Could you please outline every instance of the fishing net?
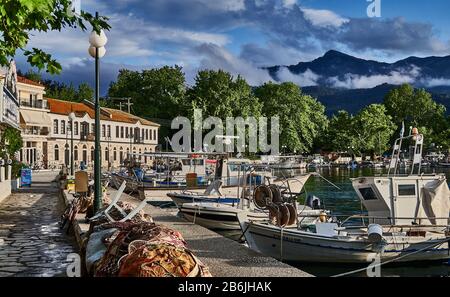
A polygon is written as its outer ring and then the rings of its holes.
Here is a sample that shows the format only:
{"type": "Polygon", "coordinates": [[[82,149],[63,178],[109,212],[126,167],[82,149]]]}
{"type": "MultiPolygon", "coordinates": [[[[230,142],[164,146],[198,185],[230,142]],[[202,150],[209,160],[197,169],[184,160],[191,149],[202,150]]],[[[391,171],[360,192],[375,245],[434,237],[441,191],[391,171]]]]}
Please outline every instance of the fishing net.
{"type": "MultiPolygon", "coordinates": [[[[98,226],[97,230],[111,228],[116,228],[119,230],[117,234],[113,234],[114,239],[111,241],[105,254],[96,266],[95,276],[117,276],[119,269],[119,262],[120,258],[129,253],[129,247],[132,242],[137,241],[134,246],[145,243],[166,243],[176,247],[185,248],[186,244],[182,236],[179,232],[161,225],[157,225],[153,223],[141,222],[142,223],[126,222],[121,223],[117,222],[115,223],[110,223],[98,226]]],[[[105,238],[105,243],[108,243],[109,239],[105,238]]]]}
{"type": "Polygon", "coordinates": [[[184,248],[165,243],[144,243],[140,241],[134,241],[129,246],[129,253],[120,260],[120,268],[118,276],[135,277],[192,277],[199,276],[201,272],[198,261],[190,251],[184,248]]]}

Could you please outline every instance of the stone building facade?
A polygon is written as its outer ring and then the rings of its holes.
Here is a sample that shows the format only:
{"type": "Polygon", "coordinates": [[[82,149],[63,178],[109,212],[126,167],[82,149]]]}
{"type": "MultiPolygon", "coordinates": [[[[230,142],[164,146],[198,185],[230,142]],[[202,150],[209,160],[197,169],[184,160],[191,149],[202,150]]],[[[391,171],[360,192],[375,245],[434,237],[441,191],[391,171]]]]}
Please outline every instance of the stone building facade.
{"type": "MultiPolygon", "coordinates": [[[[88,169],[93,169],[95,130],[95,112],[93,103],[89,101],[77,102],[64,101],[45,97],[45,88],[38,83],[19,77],[19,85],[20,123],[24,145],[20,153],[20,161],[30,165],[38,164],[42,168],[60,168],[64,166],[70,166],[71,154],[71,140],[73,135],[74,152],[74,166],[79,167],[82,161],[87,165],[88,169]],[[75,116],[73,123],[68,116],[73,112],[75,116]]],[[[130,153],[142,154],[146,152],[154,152],[158,144],[159,125],[152,122],[117,109],[101,108],[101,148],[102,168],[111,169],[119,167],[130,153]]],[[[150,165],[152,161],[150,157],[138,156],[142,163],[150,165]]]]}

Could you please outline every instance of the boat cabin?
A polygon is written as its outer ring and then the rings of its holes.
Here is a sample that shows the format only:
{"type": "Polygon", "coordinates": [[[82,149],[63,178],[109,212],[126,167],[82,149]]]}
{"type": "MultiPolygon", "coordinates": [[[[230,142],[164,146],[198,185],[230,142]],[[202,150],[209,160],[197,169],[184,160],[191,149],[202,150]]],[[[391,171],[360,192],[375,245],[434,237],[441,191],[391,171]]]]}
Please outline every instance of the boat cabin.
{"type": "Polygon", "coordinates": [[[367,209],[370,222],[381,224],[412,225],[448,225],[448,220],[450,209],[450,193],[445,174],[421,174],[423,136],[414,128],[410,136],[397,139],[393,147],[392,156],[387,175],[383,176],[361,177],[352,179],[352,185],[365,208],[367,209]],[[401,160],[400,156],[401,146],[404,142],[409,143],[413,142],[413,150],[414,154],[411,161],[412,168],[409,175],[401,175],[397,174],[401,160]]]}

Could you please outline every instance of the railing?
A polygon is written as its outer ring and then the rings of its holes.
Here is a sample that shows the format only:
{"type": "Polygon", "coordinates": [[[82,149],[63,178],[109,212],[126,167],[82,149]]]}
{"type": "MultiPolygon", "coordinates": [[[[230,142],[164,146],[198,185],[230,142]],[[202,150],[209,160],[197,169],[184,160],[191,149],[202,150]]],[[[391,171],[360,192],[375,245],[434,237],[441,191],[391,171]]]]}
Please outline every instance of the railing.
{"type": "Polygon", "coordinates": [[[25,135],[36,135],[45,136],[49,135],[49,129],[45,128],[41,129],[25,129],[24,132],[25,135]]]}
{"type": "Polygon", "coordinates": [[[26,101],[21,101],[20,104],[21,106],[26,107],[36,108],[43,109],[49,109],[49,106],[47,101],[33,100],[32,102],[26,101]]]}

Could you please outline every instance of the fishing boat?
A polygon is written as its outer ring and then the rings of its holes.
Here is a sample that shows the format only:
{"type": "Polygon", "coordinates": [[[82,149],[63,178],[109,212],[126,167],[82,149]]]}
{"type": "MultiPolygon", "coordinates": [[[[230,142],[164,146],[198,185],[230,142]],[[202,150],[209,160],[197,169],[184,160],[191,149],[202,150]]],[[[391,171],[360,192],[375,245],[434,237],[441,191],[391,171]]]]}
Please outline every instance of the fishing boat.
{"type": "Polygon", "coordinates": [[[273,169],[281,170],[298,169],[304,169],[307,167],[307,163],[302,155],[269,155],[267,156],[261,156],[261,162],[266,165],[273,169]]]}
{"type": "MultiPolygon", "coordinates": [[[[233,158],[229,158],[222,154],[200,153],[194,155],[200,156],[204,155],[209,156],[218,156],[214,163],[215,167],[212,173],[202,178],[201,171],[199,175],[198,166],[202,166],[207,162],[197,162],[197,168],[190,163],[188,158],[183,161],[183,169],[181,174],[173,175],[168,173],[165,180],[159,184],[149,185],[141,185],[138,189],[139,195],[141,199],[146,199],[152,203],[171,202],[171,198],[166,195],[169,193],[187,191],[197,194],[202,194],[213,181],[221,181],[221,193],[225,195],[236,195],[236,190],[251,178],[254,184],[262,184],[264,179],[272,176],[270,169],[265,166],[258,166],[247,159],[233,158]],[[248,175],[244,177],[243,172],[252,168],[251,177],[248,175]]],[[[180,154],[173,154],[179,158],[180,154]]]]}
{"type": "MultiPolygon", "coordinates": [[[[263,185],[255,185],[249,184],[244,186],[239,194],[241,199],[233,200],[236,198],[231,198],[226,196],[217,198],[205,197],[203,201],[188,202],[178,201],[177,204],[181,215],[187,220],[213,230],[241,230],[238,218],[238,216],[250,218],[252,221],[257,220],[264,220],[267,216],[269,212],[258,207],[259,203],[258,196],[254,199],[251,199],[253,191],[258,192],[261,187],[268,187],[275,193],[276,197],[280,198],[283,192],[288,191],[293,197],[297,197],[301,192],[305,183],[312,174],[308,174],[301,177],[291,178],[285,179],[283,183],[263,185]],[[291,189],[296,189],[299,191],[294,194],[291,189]],[[210,201],[215,198],[217,201],[210,201]]],[[[310,202],[311,206],[307,205],[298,205],[297,203],[295,208],[304,219],[306,223],[310,217],[317,217],[324,211],[319,209],[313,209],[310,202]]],[[[171,195],[171,199],[177,200],[171,195]]]]}
{"type": "Polygon", "coordinates": [[[448,260],[450,256],[449,242],[450,238],[449,218],[450,206],[450,193],[445,174],[421,174],[420,167],[422,156],[423,137],[415,127],[409,136],[398,138],[394,145],[388,174],[383,176],[361,177],[351,179],[352,185],[364,207],[367,211],[367,215],[353,215],[341,222],[335,219],[326,218],[319,220],[308,226],[298,226],[298,218],[292,219],[292,212],[285,212],[289,202],[276,203],[267,197],[265,207],[275,209],[276,213],[264,221],[253,221],[245,216],[237,215],[249,247],[278,259],[294,262],[362,263],[371,263],[378,258],[381,263],[419,261],[448,260]],[[397,174],[402,143],[411,141],[414,143],[414,154],[411,172],[405,176],[397,174]]]}

